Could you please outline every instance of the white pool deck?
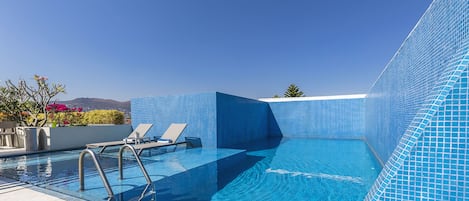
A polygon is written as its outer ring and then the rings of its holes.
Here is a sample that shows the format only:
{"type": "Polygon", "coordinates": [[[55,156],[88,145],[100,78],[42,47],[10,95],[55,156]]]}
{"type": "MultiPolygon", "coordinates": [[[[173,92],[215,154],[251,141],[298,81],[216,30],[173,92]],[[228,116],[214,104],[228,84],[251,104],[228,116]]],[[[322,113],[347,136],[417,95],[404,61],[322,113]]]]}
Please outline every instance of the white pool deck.
{"type": "MultiPolygon", "coordinates": [[[[2,177],[0,177],[0,200],[3,201],[50,201],[73,200],[79,200],[79,199],[72,197],[67,196],[56,192],[47,190],[28,184],[14,180],[2,177]]],[[[10,148],[0,147],[0,157],[6,157],[14,155],[19,155],[29,153],[23,148],[10,148]]]]}
{"type": "Polygon", "coordinates": [[[53,194],[58,194],[54,192],[47,192],[32,185],[17,181],[1,177],[0,178],[0,200],[5,201],[32,201],[30,200],[39,201],[53,201],[66,200],[70,200],[63,196],[59,197],[53,196],[53,194]]]}

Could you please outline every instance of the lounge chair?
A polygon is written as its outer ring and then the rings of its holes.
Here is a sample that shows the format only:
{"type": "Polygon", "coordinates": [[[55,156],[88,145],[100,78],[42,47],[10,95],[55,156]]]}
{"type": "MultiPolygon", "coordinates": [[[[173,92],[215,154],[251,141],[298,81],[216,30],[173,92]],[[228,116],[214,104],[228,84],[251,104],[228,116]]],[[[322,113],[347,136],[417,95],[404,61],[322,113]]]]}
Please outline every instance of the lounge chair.
{"type": "Polygon", "coordinates": [[[184,123],[178,124],[174,123],[170,125],[170,126],[162,136],[157,141],[148,143],[138,144],[133,145],[133,149],[138,150],[138,155],[140,155],[143,150],[148,149],[160,147],[164,147],[169,146],[181,144],[186,142],[177,142],[178,139],[188,124],[184,123]]]}
{"type": "Polygon", "coordinates": [[[139,124],[135,130],[131,133],[130,133],[128,137],[122,140],[118,141],[113,141],[97,143],[86,144],[87,148],[97,148],[102,147],[99,153],[102,153],[107,147],[114,146],[118,146],[123,145],[127,143],[137,143],[147,138],[143,137],[145,136],[152,126],[152,124],[139,124]]]}
{"type": "Polygon", "coordinates": [[[5,122],[0,122],[0,146],[8,146],[12,147],[19,146],[19,142],[18,137],[16,133],[16,122],[10,121],[3,121],[5,122]],[[7,138],[8,136],[9,138],[9,139],[7,138]]]}

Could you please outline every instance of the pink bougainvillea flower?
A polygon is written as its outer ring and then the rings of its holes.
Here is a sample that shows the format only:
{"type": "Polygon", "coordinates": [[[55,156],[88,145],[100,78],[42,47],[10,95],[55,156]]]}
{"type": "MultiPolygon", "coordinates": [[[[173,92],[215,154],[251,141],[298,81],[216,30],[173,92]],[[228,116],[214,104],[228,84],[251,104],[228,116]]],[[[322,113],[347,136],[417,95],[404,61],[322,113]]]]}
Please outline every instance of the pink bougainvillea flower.
{"type": "Polygon", "coordinates": [[[56,104],[56,111],[59,112],[65,112],[69,110],[69,109],[66,105],[62,104],[56,104]]]}

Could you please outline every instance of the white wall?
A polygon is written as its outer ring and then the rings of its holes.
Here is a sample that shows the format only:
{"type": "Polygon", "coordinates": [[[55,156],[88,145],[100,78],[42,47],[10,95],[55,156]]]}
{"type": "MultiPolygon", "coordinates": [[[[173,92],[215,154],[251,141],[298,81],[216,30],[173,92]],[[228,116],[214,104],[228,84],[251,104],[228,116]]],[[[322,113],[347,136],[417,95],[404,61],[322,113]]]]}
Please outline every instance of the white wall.
{"type": "Polygon", "coordinates": [[[83,148],[86,144],[91,143],[100,142],[121,140],[129,135],[132,131],[131,125],[105,125],[101,126],[88,126],[66,127],[59,127],[55,128],[45,127],[37,129],[38,139],[38,147],[40,150],[42,142],[45,142],[44,147],[43,145],[44,150],[57,150],[79,148],[83,148]],[[44,140],[41,142],[39,141],[44,140]]]}

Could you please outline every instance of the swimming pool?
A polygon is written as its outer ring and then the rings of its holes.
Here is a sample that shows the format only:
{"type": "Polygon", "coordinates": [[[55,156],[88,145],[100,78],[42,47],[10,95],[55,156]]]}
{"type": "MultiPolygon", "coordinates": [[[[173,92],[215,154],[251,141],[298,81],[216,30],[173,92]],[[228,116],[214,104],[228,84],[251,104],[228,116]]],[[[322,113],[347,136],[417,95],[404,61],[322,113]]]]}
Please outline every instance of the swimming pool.
{"type": "MultiPolygon", "coordinates": [[[[247,151],[235,149],[209,149],[205,148],[189,149],[183,149],[164,154],[143,154],[142,160],[154,184],[147,188],[144,177],[132,159],[125,160],[124,171],[125,180],[118,180],[116,152],[101,155],[100,160],[115,194],[117,200],[138,199],[141,195],[144,199],[171,200],[362,200],[373,183],[381,169],[364,142],[357,140],[292,139],[272,139],[243,146],[247,151]]],[[[22,181],[84,199],[93,200],[106,200],[106,192],[95,169],[90,161],[85,162],[85,192],[78,191],[79,185],[77,174],[77,161],[80,150],[75,150],[5,158],[0,160],[0,175],[22,181]]]]}
{"type": "Polygon", "coordinates": [[[259,200],[362,200],[378,175],[381,168],[362,140],[332,140],[310,139],[287,139],[281,141],[279,146],[269,149],[262,149],[248,152],[248,156],[261,158],[256,164],[239,175],[213,196],[213,200],[251,200],[251,196],[259,200]]]}

